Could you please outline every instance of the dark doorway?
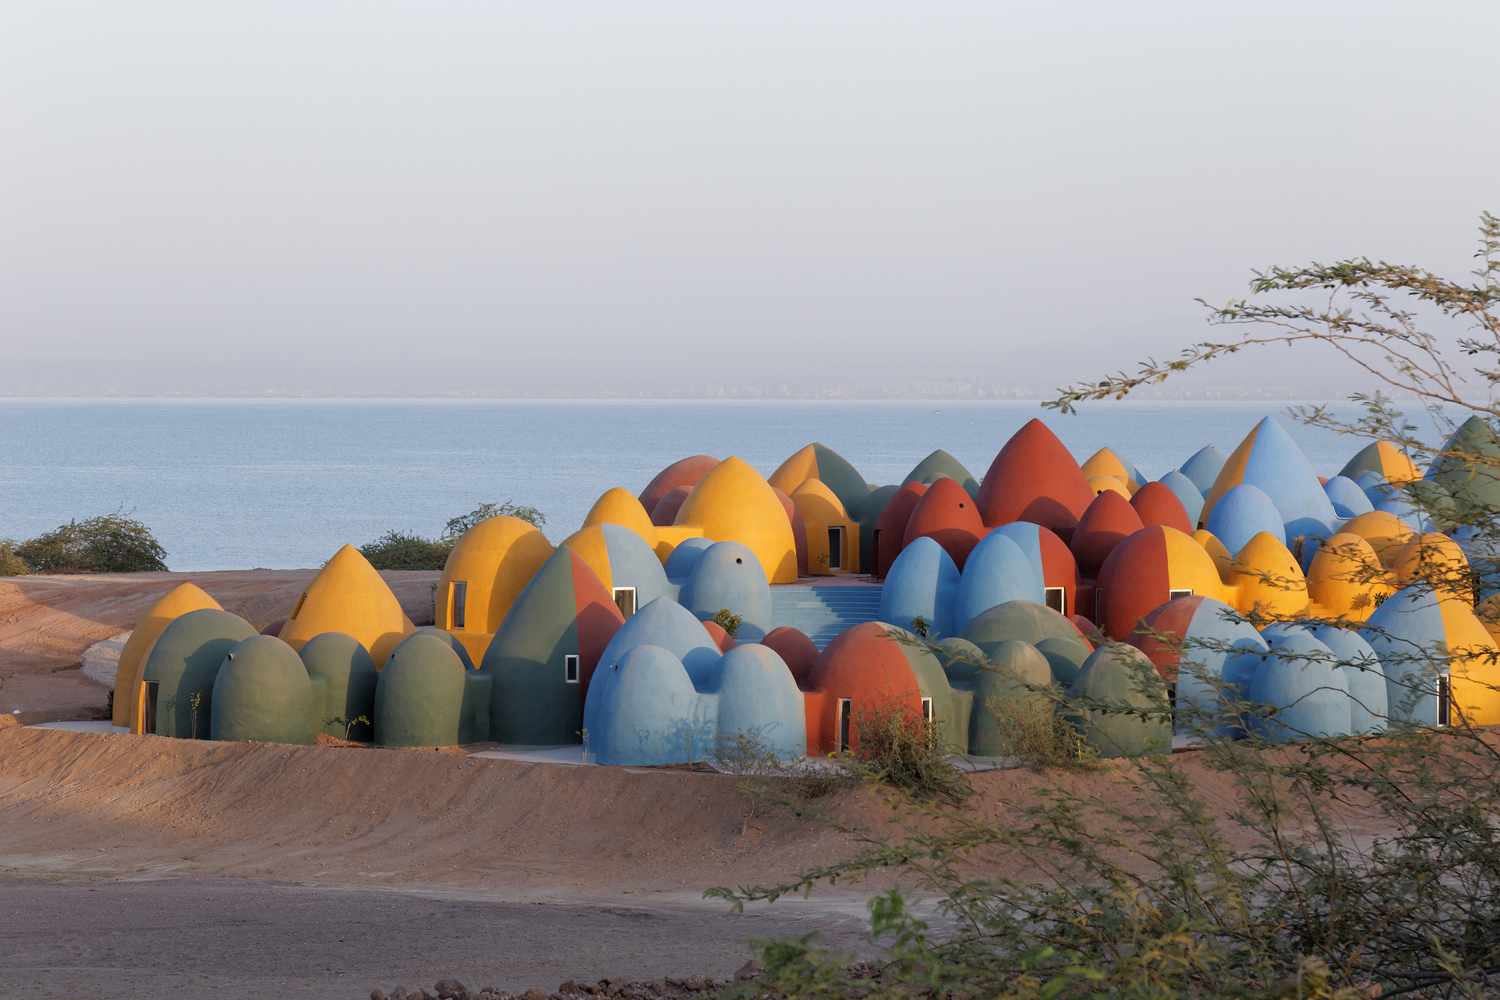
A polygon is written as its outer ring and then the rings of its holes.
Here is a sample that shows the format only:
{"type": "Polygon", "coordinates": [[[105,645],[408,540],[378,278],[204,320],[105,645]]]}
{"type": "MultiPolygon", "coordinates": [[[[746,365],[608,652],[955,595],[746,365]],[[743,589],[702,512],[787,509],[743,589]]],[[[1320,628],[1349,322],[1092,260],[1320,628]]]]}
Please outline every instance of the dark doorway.
{"type": "Polygon", "coordinates": [[[844,530],[842,526],[833,526],[828,528],[829,556],[828,566],[830,570],[843,570],[843,548],[844,530]]]}

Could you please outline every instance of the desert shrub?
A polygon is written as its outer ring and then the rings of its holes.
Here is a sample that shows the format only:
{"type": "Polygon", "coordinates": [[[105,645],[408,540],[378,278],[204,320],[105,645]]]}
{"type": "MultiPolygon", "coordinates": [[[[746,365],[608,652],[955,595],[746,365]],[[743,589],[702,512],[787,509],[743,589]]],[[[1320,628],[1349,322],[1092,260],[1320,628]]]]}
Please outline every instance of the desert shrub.
{"type": "Polygon", "coordinates": [[[734,638],[743,620],[742,616],[735,614],[726,608],[721,608],[711,616],[711,620],[720,626],[730,638],[734,638]]]}
{"type": "Polygon", "coordinates": [[[1059,709],[1060,697],[1052,692],[1039,692],[1031,698],[1019,695],[989,698],[982,707],[995,723],[1003,749],[1002,756],[1036,770],[1058,769],[1073,771],[1095,771],[1101,766],[1097,749],[1084,740],[1059,709]]]}
{"type": "Polygon", "coordinates": [[[146,525],[120,512],[74,521],[14,547],[12,552],[32,573],[108,573],[166,571],[165,552],[146,525]]]}
{"type": "Polygon", "coordinates": [[[16,554],[15,549],[20,543],[10,539],[0,540],[0,576],[13,576],[26,575],[30,571],[24,560],[16,554]]]}
{"type": "Polygon", "coordinates": [[[469,513],[450,519],[446,524],[442,536],[436,540],[392,529],[375,541],[362,545],[358,550],[377,570],[442,570],[450,553],[460,537],[476,524],[491,517],[503,515],[513,516],[539,527],[545,523],[545,517],[537,508],[517,505],[508,501],[501,504],[485,503],[469,513]]]}
{"type": "Polygon", "coordinates": [[[362,546],[359,550],[374,568],[381,570],[442,570],[453,544],[392,530],[375,541],[362,546]]]}
{"type": "Polygon", "coordinates": [[[898,788],[920,799],[939,799],[960,803],[969,791],[967,778],[949,763],[948,754],[955,749],[941,745],[937,724],[915,714],[897,698],[872,698],[860,707],[853,720],[856,738],[845,763],[855,775],[871,778],[898,788]]]}
{"type": "Polygon", "coordinates": [[[715,733],[711,761],[717,769],[742,778],[740,787],[750,800],[747,818],[754,815],[757,803],[766,803],[783,807],[796,814],[807,812],[817,800],[857,784],[850,773],[834,760],[815,761],[808,758],[782,759],[760,734],[752,731],[742,730],[733,733],[715,733]]]}

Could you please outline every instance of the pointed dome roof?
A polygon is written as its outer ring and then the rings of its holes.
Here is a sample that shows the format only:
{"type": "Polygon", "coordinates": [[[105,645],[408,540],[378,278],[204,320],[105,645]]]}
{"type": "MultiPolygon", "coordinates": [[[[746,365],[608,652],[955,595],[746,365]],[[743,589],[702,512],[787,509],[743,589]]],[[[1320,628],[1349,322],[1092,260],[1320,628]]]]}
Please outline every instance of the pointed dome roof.
{"type": "Polygon", "coordinates": [[[1188,534],[1194,530],[1194,524],[1180,499],[1172,488],[1160,481],[1147,483],[1139,489],[1131,499],[1130,503],[1140,517],[1143,525],[1158,524],[1169,526],[1188,534]]]}
{"type": "Polygon", "coordinates": [[[605,492],[593,505],[583,521],[583,527],[609,522],[623,526],[646,538],[654,538],[656,533],[648,510],[624,488],[616,487],[605,492]]]}
{"type": "Polygon", "coordinates": [[[768,480],[770,485],[790,495],[807,479],[816,479],[825,483],[840,500],[846,511],[854,511],[870,491],[870,487],[862,475],[843,457],[823,444],[815,442],[799,450],[782,463],[768,480]]]}
{"type": "Polygon", "coordinates": [[[945,476],[954,480],[973,496],[978,493],[979,485],[972,473],[952,455],[943,449],[937,449],[919,462],[902,481],[902,485],[909,483],[929,484],[938,476],[945,476]]]}
{"type": "Polygon", "coordinates": [[[1077,521],[1093,500],[1094,495],[1077,463],[1063,444],[1040,419],[1032,419],[1013,435],[997,455],[985,476],[976,501],[985,524],[992,527],[1018,520],[1031,521],[1052,529],[1067,542],[1077,521]]]}
{"type": "Polygon", "coordinates": [[[1227,461],[1227,457],[1212,445],[1208,445],[1192,455],[1178,470],[1192,482],[1206,498],[1227,461]]]}
{"type": "Polygon", "coordinates": [[[1109,554],[1119,543],[1145,526],[1134,508],[1127,499],[1114,491],[1106,491],[1099,494],[1080,519],[1073,535],[1070,546],[1080,571],[1086,576],[1095,576],[1109,554]]]}
{"type": "Polygon", "coordinates": [[[208,593],[189,582],[178,585],[159,600],[135,626],[120,655],[116,672],[116,696],[113,703],[112,723],[117,726],[133,728],[138,705],[136,694],[140,685],[142,669],[157,639],[173,620],[189,612],[202,609],[223,610],[208,593]]]}
{"type": "Polygon", "coordinates": [[[379,667],[404,636],[415,630],[390,588],[360,552],[347,543],[329,560],[308,585],[280,633],[280,638],[297,651],[306,641],[323,632],[341,632],[353,637],[365,647],[379,667]]]}
{"type": "Polygon", "coordinates": [[[452,583],[461,582],[466,584],[463,630],[492,635],[530,578],[552,554],[553,547],[534,525],[507,514],[481,520],[461,536],[448,556],[435,595],[435,620],[441,628],[453,627],[452,583]]]}
{"type": "Polygon", "coordinates": [[[718,463],[718,459],[705,455],[696,455],[674,462],[657,474],[639,495],[639,501],[644,510],[653,511],[657,503],[670,491],[679,487],[692,488],[718,463]]]}
{"type": "Polygon", "coordinates": [[[717,541],[736,540],[754,550],[771,583],[794,583],[797,578],[796,548],[790,521],[774,490],[752,467],[737,457],[732,456],[717,464],[694,488],[678,513],[676,525],[696,528],[705,536],[717,541]]]}
{"type": "Polygon", "coordinates": [[[1421,474],[1409,456],[1396,443],[1383,440],[1373,442],[1354,455],[1338,474],[1353,481],[1364,471],[1374,471],[1380,473],[1391,483],[1402,484],[1421,478],[1421,474]]]}
{"type": "Polygon", "coordinates": [[[1288,540],[1300,535],[1314,534],[1325,536],[1339,519],[1317,476],[1305,456],[1283,427],[1272,416],[1266,416],[1246,437],[1225,464],[1206,498],[1199,522],[1206,526],[1218,501],[1226,492],[1241,484],[1251,484],[1263,491],[1279,511],[1284,527],[1283,538],[1288,540]]]}
{"type": "Polygon", "coordinates": [[[903,546],[909,545],[919,537],[931,537],[943,547],[961,571],[969,554],[987,530],[972,497],[959,483],[950,478],[940,478],[931,484],[912,510],[904,531],[903,546]]]}

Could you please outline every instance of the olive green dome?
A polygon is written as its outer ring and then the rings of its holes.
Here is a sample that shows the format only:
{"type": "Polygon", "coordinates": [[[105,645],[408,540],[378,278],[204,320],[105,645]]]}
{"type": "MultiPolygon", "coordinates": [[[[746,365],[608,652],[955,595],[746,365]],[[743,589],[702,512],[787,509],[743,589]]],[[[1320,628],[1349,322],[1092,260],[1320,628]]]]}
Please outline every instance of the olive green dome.
{"type": "Polygon", "coordinates": [[[158,638],[142,671],[142,683],[148,686],[147,711],[142,720],[143,731],[179,738],[210,739],[211,717],[214,683],[225,656],[239,643],[258,634],[256,629],[244,620],[228,612],[216,609],[201,609],[186,613],[170,623],[158,638]]]}
{"type": "Polygon", "coordinates": [[[1054,679],[1063,688],[1069,687],[1076,678],[1084,663],[1092,652],[1088,643],[1079,636],[1072,637],[1049,637],[1036,643],[1036,648],[1046,656],[1052,668],[1054,679]]]}
{"type": "Polygon", "coordinates": [[[1034,645],[1048,638],[1078,638],[1078,631],[1067,618],[1045,605],[1025,600],[1012,600],[983,611],[970,621],[960,632],[961,637],[975,644],[989,656],[1001,641],[1017,639],[1034,645]]]}
{"type": "Polygon", "coordinates": [[[322,695],[314,721],[317,729],[333,737],[367,742],[373,739],[374,702],[378,673],[372,657],[358,641],[345,633],[329,632],[315,636],[302,646],[300,657],[310,677],[323,680],[322,695]]]}
{"type": "Polygon", "coordinates": [[[970,678],[980,670],[985,669],[989,666],[989,660],[980,648],[968,640],[954,636],[939,639],[928,644],[933,654],[938,660],[950,681],[962,681],[970,678]]]}
{"type": "Polygon", "coordinates": [[[1172,730],[1167,687],[1146,655],[1134,647],[1112,642],[1096,650],[1084,663],[1069,691],[1069,698],[1077,702],[1068,718],[1082,737],[1098,749],[1104,758],[1136,757],[1151,753],[1169,753],[1172,730]]]}
{"type": "Polygon", "coordinates": [[[464,663],[450,645],[441,638],[426,632],[419,632],[400,643],[391,654],[379,675],[374,700],[374,737],[377,744],[387,746],[426,747],[459,745],[463,713],[466,675],[464,663]]]}
{"type": "Polygon", "coordinates": [[[1018,733],[1023,716],[1052,718],[1053,705],[1046,691],[1054,680],[1048,659],[1032,645],[1022,640],[1005,640],[996,645],[989,656],[995,668],[978,671],[973,677],[973,707],[970,719],[969,744],[971,753],[981,756],[1004,756],[1015,751],[1007,745],[1007,733],[1018,733]]]}
{"type": "Polygon", "coordinates": [[[299,654],[277,637],[256,634],[235,645],[225,657],[217,673],[211,712],[212,739],[228,741],[254,741],[310,745],[315,737],[313,684],[299,654]]]}

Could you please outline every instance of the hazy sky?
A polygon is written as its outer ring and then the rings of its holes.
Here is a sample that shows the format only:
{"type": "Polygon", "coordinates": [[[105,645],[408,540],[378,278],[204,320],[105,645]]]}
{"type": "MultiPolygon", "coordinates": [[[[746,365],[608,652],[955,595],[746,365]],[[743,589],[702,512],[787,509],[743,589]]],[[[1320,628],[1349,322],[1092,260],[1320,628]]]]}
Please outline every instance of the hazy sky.
{"type": "MultiPolygon", "coordinates": [[[[725,384],[810,384],[962,377],[1050,385],[1172,349],[1205,332],[1195,295],[1218,301],[1242,294],[1252,267],[1363,254],[1419,263],[1457,275],[1471,269],[1478,212],[1500,210],[1500,103],[1495,54],[1500,2],[1074,3],[687,2],[155,3],[0,2],[0,390],[111,385],[130,392],[330,388],[411,392],[725,384]]],[[[1282,352],[1214,372],[1210,381],[1309,379],[1321,357],[1282,352]]]]}

